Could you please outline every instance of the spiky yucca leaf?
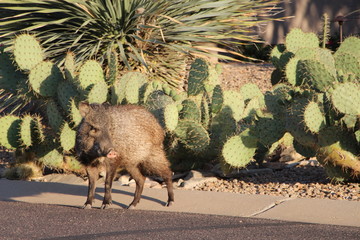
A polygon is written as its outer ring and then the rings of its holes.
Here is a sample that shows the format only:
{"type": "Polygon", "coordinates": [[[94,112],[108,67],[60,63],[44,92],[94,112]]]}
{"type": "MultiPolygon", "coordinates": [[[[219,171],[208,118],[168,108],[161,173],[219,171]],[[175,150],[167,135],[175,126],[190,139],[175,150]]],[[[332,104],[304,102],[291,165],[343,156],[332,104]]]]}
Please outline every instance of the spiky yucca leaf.
{"type": "MultiPolygon", "coordinates": [[[[150,56],[153,50],[160,46],[182,52],[190,52],[198,54],[209,54],[220,49],[210,47],[205,43],[212,43],[227,46],[240,41],[256,41],[257,37],[251,28],[262,22],[273,19],[274,7],[280,0],[259,0],[255,1],[243,0],[183,0],[171,1],[161,0],[157,1],[149,0],[94,0],[90,1],[82,0],[11,0],[0,3],[0,10],[2,14],[0,21],[0,35],[6,45],[10,44],[13,34],[24,31],[32,31],[44,45],[49,56],[58,57],[63,55],[69,48],[76,53],[78,62],[94,57],[100,60],[105,60],[112,50],[117,51],[123,64],[129,67],[133,61],[146,65],[146,55],[150,56]]],[[[219,57],[227,58],[225,55],[219,57]]]]}

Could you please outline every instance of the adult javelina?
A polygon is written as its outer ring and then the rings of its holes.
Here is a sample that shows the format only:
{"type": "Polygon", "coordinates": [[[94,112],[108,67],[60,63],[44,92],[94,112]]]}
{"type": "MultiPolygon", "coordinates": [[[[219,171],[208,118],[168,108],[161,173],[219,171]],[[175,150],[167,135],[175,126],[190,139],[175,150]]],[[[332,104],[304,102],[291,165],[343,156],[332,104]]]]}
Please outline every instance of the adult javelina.
{"type": "Polygon", "coordinates": [[[101,209],[107,208],[111,203],[111,189],[113,180],[118,167],[125,168],[136,182],[136,188],[134,198],[129,208],[135,207],[139,201],[142,193],[146,174],[154,174],[163,178],[167,185],[168,197],[167,206],[170,206],[174,200],[172,181],[172,173],[169,167],[169,163],[165,155],[163,148],[164,132],[154,116],[144,108],[139,106],[131,105],[112,106],[104,104],[90,104],[82,102],[78,107],[83,118],[78,128],[75,148],[79,161],[86,166],[89,181],[87,201],[85,203],[84,208],[91,208],[94,199],[95,185],[99,175],[99,165],[104,164],[106,168],[105,193],[101,209]]]}

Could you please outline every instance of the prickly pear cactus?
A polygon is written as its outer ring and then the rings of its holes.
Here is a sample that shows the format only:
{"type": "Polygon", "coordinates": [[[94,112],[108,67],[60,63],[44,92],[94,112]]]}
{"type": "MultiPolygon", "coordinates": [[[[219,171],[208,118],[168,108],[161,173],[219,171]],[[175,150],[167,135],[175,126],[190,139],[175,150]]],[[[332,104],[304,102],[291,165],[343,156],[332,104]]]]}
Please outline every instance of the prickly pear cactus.
{"type": "Polygon", "coordinates": [[[221,153],[223,157],[225,162],[233,167],[239,168],[247,166],[253,159],[253,157],[257,148],[257,138],[251,135],[249,129],[240,134],[232,137],[225,143],[221,153]]]}
{"type": "Polygon", "coordinates": [[[20,147],[20,139],[18,134],[21,122],[21,120],[19,117],[11,115],[1,116],[0,119],[1,132],[0,137],[0,145],[3,146],[8,149],[15,149],[19,147],[20,147]]]}
{"type": "Polygon", "coordinates": [[[79,84],[79,85],[82,89],[86,90],[93,85],[100,82],[105,82],[105,79],[103,71],[101,66],[97,61],[93,60],[88,60],[81,66],[77,80],[79,84]]]}
{"type": "Polygon", "coordinates": [[[62,73],[61,73],[59,68],[54,64],[50,62],[43,61],[43,62],[38,63],[35,67],[31,69],[29,76],[29,83],[33,91],[34,91],[38,94],[44,97],[51,97],[55,96],[58,84],[63,80],[62,73]]]}
{"type": "MultiPolygon", "coordinates": [[[[70,52],[65,56],[63,69],[45,59],[45,55],[39,43],[32,35],[22,34],[15,38],[12,48],[13,52],[4,52],[0,49],[1,68],[0,66],[0,86],[8,93],[18,95],[20,100],[32,103],[31,108],[25,108],[18,112],[21,117],[13,115],[4,115],[0,118],[1,128],[0,145],[9,149],[15,149],[22,153],[34,156],[30,161],[34,160],[51,168],[64,169],[78,168],[79,164],[74,164],[71,159],[65,162],[64,154],[71,156],[75,141],[75,131],[82,118],[77,107],[79,102],[85,100],[91,102],[102,103],[108,101],[109,87],[105,80],[102,67],[98,62],[90,60],[81,65],[80,69],[76,70],[74,55],[70,52]],[[11,54],[15,61],[13,65],[11,54]],[[37,114],[32,113],[37,110],[37,114]]],[[[8,101],[11,107],[16,109],[13,101],[8,101]]]]}
{"type": "Polygon", "coordinates": [[[35,37],[31,35],[27,34],[20,34],[22,35],[17,36],[14,41],[13,50],[14,57],[17,64],[21,70],[28,71],[32,69],[39,63],[43,61],[44,57],[43,51],[39,43],[35,37]]]}
{"type": "Polygon", "coordinates": [[[285,42],[286,48],[289,51],[294,53],[302,47],[315,48],[319,47],[319,41],[317,36],[313,33],[305,33],[301,30],[296,28],[290,31],[286,36],[285,42]]]}
{"type": "MultiPolygon", "coordinates": [[[[360,80],[359,70],[360,40],[356,37],[350,37],[345,40],[334,54],[323,48],[319,48],[313,34],[304,33],[299,29],[291,31],[286,38],[286,46],[274,48],[271,55],[273,63],[276,67],[278,72],[286,72],[280,78],[287,85],[278,87],[275,84],[273,92],[265,95],[265,104],[276,122],[284,121],[286,131],[291,133],[294,138],[294,147],[302,153],[308,156],[316,156],[325,168],[329,177],[336,181],[360,181],[359,176],[360,153],[359,142],[360,90],[359,86],[360,80]],[[305,35],[308,39],[304,40],[305,35]]],[[[254,129],[260,129],[258,124],[254,129]]]]}

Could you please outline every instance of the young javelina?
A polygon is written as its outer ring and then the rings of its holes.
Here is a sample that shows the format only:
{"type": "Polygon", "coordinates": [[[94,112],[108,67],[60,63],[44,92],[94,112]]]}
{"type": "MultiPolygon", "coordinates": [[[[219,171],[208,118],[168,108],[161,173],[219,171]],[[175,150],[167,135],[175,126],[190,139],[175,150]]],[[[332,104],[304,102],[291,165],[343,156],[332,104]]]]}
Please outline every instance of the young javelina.
{"type": "Polygon", "coordinates": [[[172,181],[172,173],[169,166],[169,162],[166,157],[163,149],[164,131],[152,114],[142,107],[133,105],[128,105],[112,106],[104,104],[90,104],[82,102],[78,107],[83,118],[78,128],[77,132],[75,149],[79,160],[86,168],[89,180],[87,201],[85,203],[83,208],[91,208],[94,199],[95,189],[95,184],[99,176],[100,165],[104,164],[106,168],[105,193],[101,208],[105,210],[111,203],[111,189],[116,170],[120,167],[127,170],[136,183],[136,188],[134,198],[128,208],[133,208],[138,204],[143,190],[145,179],[144,175],[151,174],[157,175],[163,178],[167,186],[168,196],[167,206],[170,206],[174,200],[172,181]]]}

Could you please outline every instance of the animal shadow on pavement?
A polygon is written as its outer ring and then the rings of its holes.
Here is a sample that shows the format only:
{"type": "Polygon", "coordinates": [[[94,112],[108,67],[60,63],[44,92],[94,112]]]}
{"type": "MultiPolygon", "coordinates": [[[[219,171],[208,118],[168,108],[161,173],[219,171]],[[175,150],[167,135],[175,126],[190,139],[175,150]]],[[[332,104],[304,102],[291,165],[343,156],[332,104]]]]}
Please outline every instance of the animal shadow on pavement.
{"type": "MultiPolygon", "coordinates": [[[[39,196],[47,193],[52,194],[69,195],[65,197],[70,201],[65,203],[63,199],[61,203],[57,204],[58,200],[54,204],[66,206],[82,207],[82,205],[75,206],[79,201],[79,197],[82,197],[81,202],[85,202],[88,188],[87,186],[77,185],[64,183],[50,182],[38,182],[26,181],[10,180],[0,179],[0,201],[22,201],[21,198],[32,197],[39,196]],[[72,197],[74,197],[74,201],[72,201],[72,197]]],[[[112,204],[126,209],[130,201],[128,198],[122,199],[121,196],[129,196],[133,197],[134,193],[130,192],[134,189],[129,188],[130,191],[125,191],[114,188],[111,191],[115,194],[113,199],[112,204]]],[[[95,199],[100,202],[103,200],[104,187],[97,187],[96,192],[95,199]]],[[[143,199],[158,203],[163,206],[165,206],[167,202],[144,195],[142,197],[143,199]]],[[[38,203],[48,203],[52,204],[50,200],[44,200],[40,199],[38,203]]],[[[44,199],[44,196],[40,197],[44,199]]]]}

